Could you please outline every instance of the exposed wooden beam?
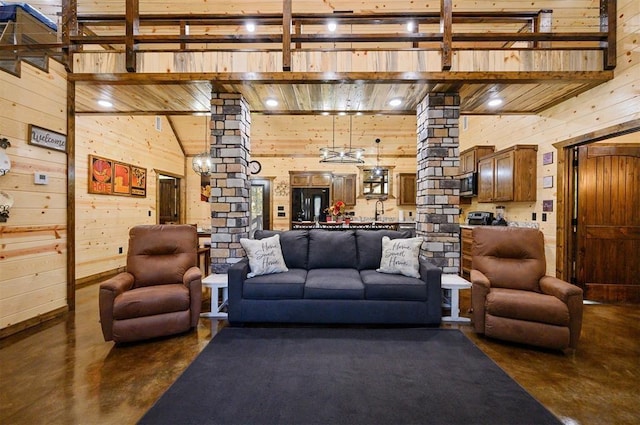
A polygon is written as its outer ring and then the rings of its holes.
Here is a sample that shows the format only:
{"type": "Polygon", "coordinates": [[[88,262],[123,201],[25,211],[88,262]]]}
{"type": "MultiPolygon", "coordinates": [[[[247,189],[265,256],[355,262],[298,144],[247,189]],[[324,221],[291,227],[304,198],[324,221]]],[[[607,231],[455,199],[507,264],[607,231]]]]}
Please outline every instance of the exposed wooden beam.
{"type": "Polygon", "coordinates": [[[292,41],[291,37],[292,17],[292,0],[283,0],[283,7],[282,30],[282,41],[283,45],[282,49],[283,59],[283,71],[291,71],[291,45],[292,41]]]}
{"type": "Polygon", "coordinates": [[[453,32],[452,25],[453,20],[452,15],[452,0],[441,0],[441,5],[440,10],[441,14],[440,19],[440,32],[442,33],[441,50],[441,68],[444,72],[450,70],[452,65],[452,36],[453,32]]]}
{"type": "Polygon", "coordinates": [[[617,50],[617,4],[616,0],[601,0],[600,6],[601,16],[601,31],[607,33],[607,38],[604,59],[604,69],[612,69],[616,68],[617,50]]]}
{"type": "Polygon", "coordinates": [[[139,0],[126,0],[125,39],[125,58],[127,72],[136,72],[136,48],[135,39],[139,34],[139,23],[140,19],[139,12],[139,0]]]}
{"type": "Polygon", "coordinates": [[[61,39],[63,46],[63,57],[62,62],[65,66],[67,72],[72,72],[73,52],[77,47],[71,43],[71,38],[78,35],[77,3],[77,0],[62,0],[62,20],[61,39]]]}

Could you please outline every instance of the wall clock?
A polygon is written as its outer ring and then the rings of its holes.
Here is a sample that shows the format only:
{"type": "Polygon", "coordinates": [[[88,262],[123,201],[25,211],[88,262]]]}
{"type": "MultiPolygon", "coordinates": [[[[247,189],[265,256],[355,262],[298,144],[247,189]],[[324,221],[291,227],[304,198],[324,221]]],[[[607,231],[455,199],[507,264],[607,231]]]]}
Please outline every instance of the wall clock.
{"type": "Polygon", "coordinates": [[[253,160],[249,162],[249,170],[251,174],[258,174],[261,170],[262,167],[260,162],[255,160],[253,160]]]}

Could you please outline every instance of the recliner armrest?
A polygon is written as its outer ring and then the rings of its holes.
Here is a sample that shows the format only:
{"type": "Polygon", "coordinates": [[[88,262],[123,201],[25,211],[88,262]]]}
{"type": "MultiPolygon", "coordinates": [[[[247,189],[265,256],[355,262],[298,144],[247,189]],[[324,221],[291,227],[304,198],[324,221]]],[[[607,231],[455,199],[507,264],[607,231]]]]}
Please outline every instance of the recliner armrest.
{"type": "Polygon", "coordinates": [[[472,285],[472,297],[471,301],[473,322],[474,329],[476,333],[485,333],[485,301],[490,289],[491,284],[487,276],[478,270],[472,269],[470,273],[470,277],[472,285]]]}
{"type": "Polygon", "coordinates": [[[578,295],[582,298],[582,289],[577,286],[552,276],[542,276],[539,283],[541,291],[545,294],[554,296],[565,303],[567,303],[570,297],[578,295]]]}
{"type": "Polygon", "coordinates": [[[99,307],[101,327],[105,341],[109,341],[113,339],[113,334],[112,330],[113,324],[113,311],[115,298],[122,293],[132,288],[134,283],[134,276],[130,273],[126,272],[122,272],[100,284],[99,299],[99,307]]]}
{"type": "Polygon", "coordinates": [[[193,266],[188,269],[183,276],[183,284],[189,289],[191,321],[191,327],[196,327],[199,319],[201,309],[202,297],[202,273],[199,267],[193,266]]]}

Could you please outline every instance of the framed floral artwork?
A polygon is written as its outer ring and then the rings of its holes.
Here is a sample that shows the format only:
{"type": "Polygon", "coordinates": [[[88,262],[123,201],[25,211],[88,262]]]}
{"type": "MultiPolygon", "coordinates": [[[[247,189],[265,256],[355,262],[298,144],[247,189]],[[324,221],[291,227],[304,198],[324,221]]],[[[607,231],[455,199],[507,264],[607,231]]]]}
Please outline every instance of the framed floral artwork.
{"type": "Polygon", "coordinates": [[[89,183],[88,192],[98,194],[113,194],[113,173],[114,161],[91,155],[89,157],[89,183]]]}
{"type": "Polygon", "coordinates": [[[130,193],[134,196],[139,196],[146,197],[146,189],[147,169],[134,166],[131,166],[131,189],[130,193]]]}

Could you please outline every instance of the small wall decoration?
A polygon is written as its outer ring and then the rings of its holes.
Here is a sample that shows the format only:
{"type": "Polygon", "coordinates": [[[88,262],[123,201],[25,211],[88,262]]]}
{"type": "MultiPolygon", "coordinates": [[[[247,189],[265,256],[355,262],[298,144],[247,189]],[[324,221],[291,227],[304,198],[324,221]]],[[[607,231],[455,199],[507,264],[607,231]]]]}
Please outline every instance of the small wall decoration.
{"type": "Polygon", "coordinates": [[[146,181],[147,169],[97,156],[89,155],[89,183],[88,192],[96,194],[135,196],[146,196],[146,181]]]}
{"type": "Polygon", "coordinates": [[[542,157],[543,159],[543,165],[546,165],[553,164],[553,152],[546,152],[548,153],[544,153],[542,157]]]}
{"type": "Polygon", "coordinates": [[[276,186],[274,190],[275,194],[279,196],[287,196],[289,193],[289,186],[288,182],[284,181],[279,181],[281,182],[276,183],[276,186]]]}
{"type": "Polygon", "coordinates": [[[553,186],[553,176],[544,176],[543,179],[543,188],[552,188],[553,186]]]}
{"type": "Polygon", "coordinates": [[[113,190],[114,194],[118,194],[129,195],[131,192],[131,178],[130,165],[116,162],[114,165],[113,176],[114,174],[113,183],[113,190]]]}
{"type": "Polygon", "coordinates": [[[543,208],[543,212],[553,212],[553,200],[543,200],[542,203],[543,208]]]}
{"type": "Polygon", "coordinates": [[[6,174],[10,171],[11,167],[11,162],[8,156],[4,151],[6,148],[11,146],[11,145],[7,138],[0,138],[0,148],[4,149],[0,151],[0,177],[6,174]]]}
{"type": "Polygon", "coordinates": [[[67,139],[66,135],[49,130],[30,124],[29,125],[28,131],[30,136],[28,142],[30,144],[50,149],[66,152],[66,145],[67,139]]]}
{"type": "Polygon", "coordinates": [[[135,196],[139,196],[146,197],[146,183],[147,169],[134,166],[131,166],[131,195],[135,196]]]}
{"type": "Polygon", "coordinates": [[[6,222],[9,217],[9,212],[14,203],[14,198],[8,193],[0,190],[0,222],[6,222]]]}

